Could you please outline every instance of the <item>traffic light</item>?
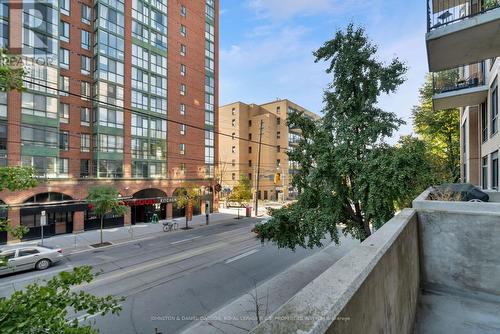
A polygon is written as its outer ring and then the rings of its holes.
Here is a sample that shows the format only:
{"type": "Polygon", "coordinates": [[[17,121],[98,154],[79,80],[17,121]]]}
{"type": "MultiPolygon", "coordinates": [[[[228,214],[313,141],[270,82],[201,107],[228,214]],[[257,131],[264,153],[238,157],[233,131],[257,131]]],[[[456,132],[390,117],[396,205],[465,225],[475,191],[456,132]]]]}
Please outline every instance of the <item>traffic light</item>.
{"type": "Polygon", "coordinates": [[[277,185],[281,183],[281,175],[280,173],[276,173],[274,176],[274,184],[277,185]]]}

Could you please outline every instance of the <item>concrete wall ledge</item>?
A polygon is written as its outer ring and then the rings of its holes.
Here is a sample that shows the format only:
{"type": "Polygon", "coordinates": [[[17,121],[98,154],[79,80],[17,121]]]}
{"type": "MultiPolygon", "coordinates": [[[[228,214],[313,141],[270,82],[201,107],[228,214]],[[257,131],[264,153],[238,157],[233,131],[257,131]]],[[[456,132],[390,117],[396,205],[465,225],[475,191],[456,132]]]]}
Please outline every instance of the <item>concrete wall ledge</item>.
{"type": "Polygon", "coordinates": [[[364,333],[373,332],[376,326],[383,332],[392,332],[391,328],[397,327],[400,333],[411,332],[402,328],[413,325],[413,308],[416,308],[419,281],[418,266],[418,245],[416,229],[416,211],[412,209],[405,209],[387,223],[369,238],[355,248],[288,301],[251,333],[323,333],[328,332],[357,333],[360,326],[371,329],[364,333]],[[354,306],[349,311],[356,310],[359,305],[356,300],[365,299],[367,293],[372,296],[370,305],[356,314],[360,318],[351,320],[350,329],[337,330],[336,322],[343,321],[342,315],[348,305],[354,300],[354,306]],[[381,282],[381,286],[377,287],[366,281],[370,277],[381,282]],[[407,270],[409,281],[402,275],[401,270],[407,270]],[[392,321],[384,316],[387,312],[392,313],[392,321]],[[361,289],[363,297],[355,298],[361,289]],[[406,305],[396,305],[402,299],[406,305]],[[377,308],[380,312],[367,312],[377,308]],[[372,315],[378,319],[371,319],[372,315]],[[392,288],[392,292],[386,291],[392,288]]]}
{"type": "Polygon", "coordinates": [[[432,211],[460,212],[479,213],[485,213],[500,214],[500,202],[499,204],[500,197],[498,192],[486,192],[490,197],[490,202],[472,202],[450,201],[437,201],[428,199],[431,189],[429,188],[415,199],[412,204],[413,208],[417,210],[432,211]]]}

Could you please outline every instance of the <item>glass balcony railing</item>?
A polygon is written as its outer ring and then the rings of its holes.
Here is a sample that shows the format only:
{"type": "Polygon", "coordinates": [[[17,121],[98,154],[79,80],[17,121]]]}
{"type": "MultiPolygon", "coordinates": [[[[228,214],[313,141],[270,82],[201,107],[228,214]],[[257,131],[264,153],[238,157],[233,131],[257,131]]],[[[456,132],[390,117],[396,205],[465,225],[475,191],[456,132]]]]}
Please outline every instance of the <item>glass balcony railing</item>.
{"type": "Polygon", "coordinates": [[[448,25],[488,11],[500,7],[500,0],[427,0],[428,24],[428,32],[443,26],[448,25]]]}
{"type": "Polygon", "coordinates": [[[454,69],[447,70],[435,73],[433,73],[433,93],[438,94],[461,90],[463,89],[472,88],[485,85],[485,61],[478,63],[469,65],[454,69]]]}

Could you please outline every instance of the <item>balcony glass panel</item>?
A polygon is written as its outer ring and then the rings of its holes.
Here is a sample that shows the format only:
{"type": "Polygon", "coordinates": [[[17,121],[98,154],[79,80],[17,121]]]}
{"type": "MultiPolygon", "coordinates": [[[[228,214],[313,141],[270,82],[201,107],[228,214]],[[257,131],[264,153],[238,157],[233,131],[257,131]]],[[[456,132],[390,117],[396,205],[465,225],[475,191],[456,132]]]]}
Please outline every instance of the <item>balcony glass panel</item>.
{"type": "Polygon", "coordinates": [[[469,65],[458,68],[443,71],[435,73],[433,73],[433,93],[438,94],[470,88],[472,88],[485,85],[485,63],[484,62],[469,65]]]}

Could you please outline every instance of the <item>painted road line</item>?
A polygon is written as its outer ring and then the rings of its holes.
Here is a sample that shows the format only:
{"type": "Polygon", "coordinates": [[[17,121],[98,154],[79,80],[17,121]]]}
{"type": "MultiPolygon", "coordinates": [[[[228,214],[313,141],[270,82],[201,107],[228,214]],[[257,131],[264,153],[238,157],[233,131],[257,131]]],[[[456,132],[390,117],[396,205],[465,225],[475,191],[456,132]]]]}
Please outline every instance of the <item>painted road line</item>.
{"type": "Polygon", "coordinates": [[[196,239],[201,238],[201,236],[198,236],[194,237],[186,239],[181,240],[174,242],[171,243],[171,245],[173,245],[183,243],[189,241],[195,240],[196,239]]]}
{"type": "MultiPolygon", "coordinates": [[[[186,252],[183,252],[175,256],[163,258],[144,264],[144,263],[129,267],[115,273],[109,274],[103,274],[87,284],[73,287],[72,290],[84,288],[88,289],[97,286],[101,286],[105,283],[111,280],[116,280],[124,278],[130,278],[147,271],[182,261],[199,255],[206,254],[211,251],[225,247],[230,243],[227,242],[218,242],[207,246],[193,249],[186,252]]],[[[239,242],[248,239],[248,235],[231,240],[231,242],[239,242]]]]}
{"type": "Polygon", "coordinates": [[[226,264],[232,263],[233,262],[251,255],[260,251],[260,249],[254,249],[249,251],[232,258],[225,261],[226,264]]]}

